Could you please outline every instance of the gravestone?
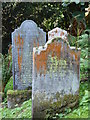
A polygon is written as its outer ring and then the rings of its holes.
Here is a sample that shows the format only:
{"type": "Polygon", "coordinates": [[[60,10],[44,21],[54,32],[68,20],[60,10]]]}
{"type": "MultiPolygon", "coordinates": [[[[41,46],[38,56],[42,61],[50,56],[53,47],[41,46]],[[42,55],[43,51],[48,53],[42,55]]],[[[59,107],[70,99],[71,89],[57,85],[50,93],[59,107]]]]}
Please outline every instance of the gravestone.
{"type": "Polygon", "coordinates": [[[40,45],[44,45],[46,40],[46,34],[42,29],[38,28],[36,23],[34,21],[30,20],[26,20],[21,24],[20,28],[16,29],[15,30],[12,34],[12,53],[13,69],[12,68],[13,75],[13,79],[14,89],[21,89],[19,90],[25,89],[32,86],[32,74],[33,58],[33,48],[34,46],[37,47],[40,45]]]}
{"type": "Polygon", "coordinates": [[[61,38],[65,40],[69,40],[67,38],[68,34],[67,31],[64,30],[60,28],[57,27],[52,30],[48,32],[48,40],[53,39],[57,37],[61,38]]]}
{"type": "Polygon", "coordinates": [[[39,48],[33,48],[33,63],[34,61],[33,69],[33,73],[32,92],[32,117],[33,119],[42,118],[40,119],[46,118],[49,114],[53,116],[54,115],[57,113],[59,113],[64,110],[64,109],[69,107],[71,108],[78,104],[79,96],[79,83],[80,77],[79,79],[80,73],[80,51],[79,47],[77,50],[75,47],[70,47],[69,43],[66,41],[60,38],[54,38],[56,39],[52,39],[47,42],[44,47],[40,46],[39,48]]]}

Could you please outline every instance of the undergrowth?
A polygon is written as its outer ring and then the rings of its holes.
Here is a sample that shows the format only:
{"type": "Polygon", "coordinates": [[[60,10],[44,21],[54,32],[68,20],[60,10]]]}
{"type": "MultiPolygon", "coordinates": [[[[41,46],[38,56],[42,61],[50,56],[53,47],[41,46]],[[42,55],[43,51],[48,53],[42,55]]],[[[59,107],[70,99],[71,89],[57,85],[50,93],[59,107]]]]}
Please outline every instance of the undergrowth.
{"type": "MultiPolygon", "coordinates": [[[[55,117],[52,119],[57,119],[59,120],[61,118],[88,118],[88,115],[89,107],[88,107],[90,102],[90,98],[89,93],[90,95],[90,90],[88,88],[88,82],[83,82],[85,83],[80,83],[80,95],[79,104],[78,108],[72,109],[74,110],[68,109],[67,110],[66,108],[65,113],[57,113],[55,117]]],[[[18,107],[13,109],[9,109],[5,106],[2,108],[0,108],[0,112],[2,117],[5,118],[31,118],[31,110],[32,106],[31,108],[32,103],[31,99],[29,100],[24,102],[21,106],[22,107],[18,107]]],[[[6,101],[4,101],[3,103],[4,105],[6,101]]]]}

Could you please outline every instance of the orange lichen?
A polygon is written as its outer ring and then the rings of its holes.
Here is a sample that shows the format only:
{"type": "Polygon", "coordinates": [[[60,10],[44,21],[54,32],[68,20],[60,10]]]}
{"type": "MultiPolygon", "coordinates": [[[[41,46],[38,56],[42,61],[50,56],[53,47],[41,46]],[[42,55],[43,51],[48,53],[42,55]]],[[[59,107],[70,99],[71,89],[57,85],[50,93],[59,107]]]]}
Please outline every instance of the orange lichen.
{"type": "Polygon", "coordinates": [[[16,36],[15,39],[15,44],[17,48],[18,56],[18,62],[19,70],[21,73],[21,67],[22,61],[23,49],[24,39],[21,38],[19,33],[16,41],[16,36]],[[21,56],[19,53],[21,50],[21,56]]]}
{"type": "Polygon", "coordinates": [[[15,45],[17,45],[16,39],[16,35],[15,38],[15,45]]]}
{"type": "Polygon", "coordinates": [[[8,54],[11,55],[12,58],[12,45],[9,46],[8,54]]]}
{"type": "Polygon", "coordinates": [[[60,36],[62,37],[64,34],[64,32],[61,32],[60,36]]]}
{"type": "Polygon", "coordinates": [[[20,34],[18,34],[18,42],[17,40],[18,43],[17,44],[19,45],[19,49],[21,45],[21,41],[20,34]]]}
{"type": "Polygon", "coordinates": [[[37,44],[37,47],[39,47],[39,41],[37,44]]]}
{"type": "Polygon", "coordinates": [[[78,60],[78,56],[76,52],[72,50],[71,49],[70,53],[73,59],[73,54],[75,57],[76,62],[78,60]]]}
{"type": "Polygon", "coordinates": [[[36,47],[36,43],[34,39],[34,47],[36,47]]]}
{"type": "Polygon", "coordinates": [[[22,56],[18,56],[18,61],[19,69],[21,72],[21,68],[22,60],[22,56]]]}
{"type": "Polygon", "coordinates": [[[55,32],[56,33],[58,33],[57,28],[55,32]]]}
{"type": "Polygon", "coordinates": [[[61,44],[56,44],[58,43],[55,42],[51,43],[49,46],[48,44],[48,49],[47,47],[46,51],[41,51],[40,55],[37,55],[36,58],[36,67],[39,72],[40,68],[42,72],[42,69],[44,69],[44,75],[46,73],[47,65],[48,54],[51,52],[52,57],[57,56],[60,58],[61,44]]]}
{"type": "Polygon", "coordinates": [[[70,49],[68,45],[67,46],[67,51],[65,51],[65,43],[64,45],[63,43],[63,47],[61,52],[62,43],[60,43],[56,41],[55,41],[50,44],[48,44],[48,46],[46,50],[45,51],[41,51],[40,54],[36,54],[35,56],[33,52],[33,58],[35,60],[33,60],[36,64],[35,63],[37,70],[37,72],[38,70],[40,74],[43,74],[41,73],[46,74],[47,69],[47,65],[48,55],[51,55],[51,57],[57,56],[57,57],[59,60],[61,56],[60,56],[62,52],[63,57],[62,55],[63,59],[65,58],[66,60],[65,56],[65,52],[68,53],[69,53],[70,58],[73,60],[73,54],[75,56],[75,60],[77,65],[79,65],[80,52],[75,52],[75,51],[70,49]]]}

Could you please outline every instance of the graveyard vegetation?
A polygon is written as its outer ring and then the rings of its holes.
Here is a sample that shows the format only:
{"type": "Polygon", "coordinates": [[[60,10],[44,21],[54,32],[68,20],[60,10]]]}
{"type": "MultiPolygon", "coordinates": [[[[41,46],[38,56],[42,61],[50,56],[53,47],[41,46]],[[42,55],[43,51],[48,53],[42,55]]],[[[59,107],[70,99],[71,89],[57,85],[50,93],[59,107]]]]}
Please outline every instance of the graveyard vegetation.
{"type": "MultiPolygon", "coordinates": [[[[88,118],[89,109],[88,106],[90,102],[90,97],[87,95],[90,94],[90,89],[88,89],[88,84],[90,83],[86,82],[82,82],[80,85],[80,93],[79,98],[80,96],[79,102],[79,106],[73,109],[67,108],[67,110],[66,108],[64,112],[60,113],[56,113],[55,117],[54,115],[53,118],[54,119],[60,120],[58,119],[62,118],[88,118]]],[[[31,111],[32,103],[31,99],[27,101],[23,102],[24,103],[20,106],[13,109],[11,109],[7,108],[7,99],[5,98],[2,104],[2,108],[0,108],[0,113],[3,118],[29,118],[33,117],[31,115],[31,111]]],[[[50,118],[52,118],[52,115],[48,114],[47,117],[48,120],[48,116],[50,118]]]]}
{"type": "MultiPolygon", "coordinates": [[[[3,100],[0,104],[3,107],[0,107],[0,117],[7,118],[29,118],[33,117],[31,115],[32,101],[31,99],[26,101],[21,104],[21,106],[16,105],[16,108],[12,109],[7,108],[7,91],[9,90],[13,90],[12,66],[12,54],[11,37],[11,33],[18,27],[19,27],[24,20],[29,19],[34,20],[37,24],[38,26],[42,28],[47,32],[52,29],[56,27],[59,27],[68,31],[69,35],[68,37],[70,45],[70,46],[74,46],[77,48],[81,48],[80,69],[80,82],[79,101],[79,105],[74,108],[75,109],[66,108],[62,113],[58,113],[54,116],[50,114],[47,114],[47,119],[51,118],[59,120],[61,118],[88,118],[88,115],[90,115],[89,111],[90,95],[89,97],[90,92],[88,76],[89,67],[88,62],[89,52],[90,33],[90,7],[89,2],[85,3],[79,2],[81,3],[74,3],[76,2],[69,3],[65,2],[65,3],[19,3],[14,2],[8,3],[7,2],[2,4],[3,9],[2,12],[2,17],[3,15],[2,22],[2,37],[3,35],[2,44],[2,55],[0,52],[0,61],[2,58],[2,93],[0,90],[0,95],[2,95],[3,100]]],[[[52,66],[49,68],[52,69],[52,66]]],[[[53,61],[53,59],[50,60],[53,61]]],[[[1,62],[0,65],[1,67],[1,62]]]]}

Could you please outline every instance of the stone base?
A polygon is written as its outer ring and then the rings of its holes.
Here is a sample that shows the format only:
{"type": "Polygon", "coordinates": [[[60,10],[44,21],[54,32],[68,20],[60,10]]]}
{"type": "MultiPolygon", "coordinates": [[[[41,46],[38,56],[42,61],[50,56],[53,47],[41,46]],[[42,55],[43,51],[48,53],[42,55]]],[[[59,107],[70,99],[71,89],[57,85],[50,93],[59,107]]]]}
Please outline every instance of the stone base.
{"type": "Polygon", "coordinates": [[[35,97],[33,103],[33,112],[32,110],[33,116],[32,114],[33,120],[38,119],[38,118],[43,119],[47,118],[47,116],[50,116],[51,118],[55,116],[56,113],[64,112],[66,108],[72,108],[76,106],[79,102],[79,96],[77,95],[66,95],[62,97],[57,99],[58,98],[53,99],[53,98],[48,99],[50,100],[46,100],[42,99],[40,102],[39,99],[41,96],[35,97]]]}
{"type": "Polygon", "coordinates": [[[7,98],[8,108],[15,108],[16,106],[20,106],[23,102],[30,99],[31,97],[32,91],[30,90],[14,90],[16,91],[12,90],[8,90],[7,94],[7,98]]]}

